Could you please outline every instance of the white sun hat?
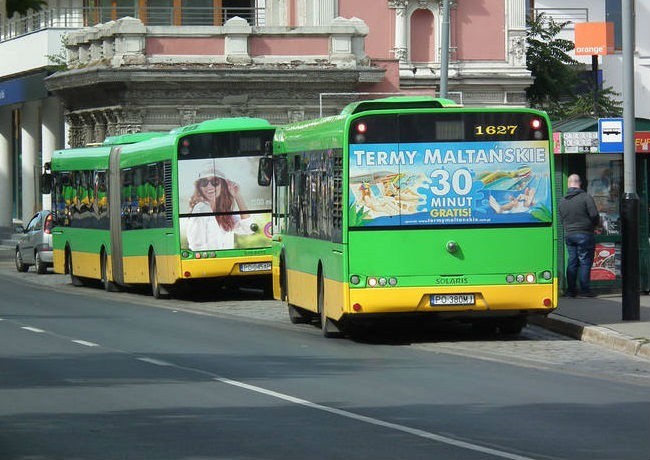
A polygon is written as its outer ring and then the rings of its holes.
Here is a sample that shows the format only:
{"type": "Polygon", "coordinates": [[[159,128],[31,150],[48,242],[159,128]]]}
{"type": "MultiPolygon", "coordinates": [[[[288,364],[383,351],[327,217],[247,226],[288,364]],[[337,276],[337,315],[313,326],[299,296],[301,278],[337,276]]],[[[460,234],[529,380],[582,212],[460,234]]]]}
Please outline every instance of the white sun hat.
{"type": "Polygon", "coordinates": [[[225,175],[219,170],[213,167],[209,167],[199,172],[197,179],[213,177],[217,177],[219,178],[226,179],[225,175]]]}

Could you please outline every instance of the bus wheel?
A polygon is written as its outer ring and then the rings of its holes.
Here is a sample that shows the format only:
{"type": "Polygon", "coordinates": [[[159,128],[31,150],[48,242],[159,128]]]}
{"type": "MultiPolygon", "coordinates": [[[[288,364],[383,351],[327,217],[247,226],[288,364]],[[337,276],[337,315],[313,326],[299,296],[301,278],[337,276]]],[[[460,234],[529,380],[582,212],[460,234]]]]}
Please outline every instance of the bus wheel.
{"type": "Polygon", "coordinates": [[[334,338],[341,337],[343,334],[337,322],[327,317],[324,302],[324,282],[322,273],[319,273],[317,285],[317,292],[318,310],[320,314],[320,320],[323,336],[327,338],[334,338]]]}
{"type": "Polygon", "coordinates": [[[499,321],[498,326],[500,333],[506,335],[516,335],[520,334],[523,328],[527,323],[526,318],[519,318],[512,318],[504,319],[499,321]]]}
{"type": "Polygon", "coordinates": [[[158,281],[156,261],[155,253],[151,252],[149,260],[149,274],[151,290],[152,296],[157,299],[169,298],[169,293],[158,281]]]}
{"type": "Polygon", "coordinates": [[[285,263],[284,256],[281,256],[280,261],[280,301],[288,301],[287,286],[287,280],[286,267],[285,263]]]}
{"type": "Polygon", "coordinates": [[[78,276],[74,275],[72,257],[69,247],[66,251],[65,262],[66,260],[66,271],[70,276],[70,281],[73,286],[83,286],[84,282],[78,276]]]}
{"type": "Polygon", "coordinates": [[[105,291],[110,292],[115,292],[119,291],[116,284],[108,279],[107,268],[107,255],[105,251],[102,251],[101,256],[101,284],[105,291]]]}

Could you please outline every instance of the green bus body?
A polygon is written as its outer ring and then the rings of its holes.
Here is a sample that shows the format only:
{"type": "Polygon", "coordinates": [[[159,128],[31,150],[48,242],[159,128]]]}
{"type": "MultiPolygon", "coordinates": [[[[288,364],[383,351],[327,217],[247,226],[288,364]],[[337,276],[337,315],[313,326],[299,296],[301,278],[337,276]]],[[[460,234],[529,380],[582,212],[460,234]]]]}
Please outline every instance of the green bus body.
{"type": "Polygon", "coordinates": [[[82,284],[89,279],[101,280],[105,288],[110,290],[120,285],[150,284],[154,296],[164,296],[177,281],[234,276],[258,275],[270,279],[271,198],[269,189],[257,186],[257,164],[275,130],[266,120],[243,117],[211,120],[162,133],[140,133],[109,137],[101,146],[55,151],[51,163],[53,182],[52,200],[55,224],[53,231],[54,267],[56,272],[70,274],[74,284],[82,284]]]}
{"type": "Polygon", "coordinates": [[[423,97],[396,97],[351,104],[340,115],[283,126],[276,131],[273,151],[275,159],[273,266],[275,298],[287,300],[292,322],[302,322],[320,316],[325,336],[336,335],[357,321],[401,314],[466,320],[482,326],[499,328],[504,332],[519,332],[529,314],[547,314],[557,306],[557,235],[554,215],[553,166],[550,122],[545,113],[523,108],[463,108],[450,101],[423,97]],[[276,172],[287,168],[286,186],[276,172]]]}

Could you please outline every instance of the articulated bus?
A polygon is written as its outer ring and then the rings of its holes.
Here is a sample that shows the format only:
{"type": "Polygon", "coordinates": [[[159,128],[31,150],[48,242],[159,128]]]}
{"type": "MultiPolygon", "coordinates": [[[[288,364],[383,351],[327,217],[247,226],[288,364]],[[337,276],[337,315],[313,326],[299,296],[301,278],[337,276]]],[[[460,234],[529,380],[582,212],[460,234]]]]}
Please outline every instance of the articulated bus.
{"type": "Polygon", "coordinates": [[[324,336],[340,335],[357,322],[402,316],[468,321],[480,331],[519,334],[529,315],[546,315],[557,307],[556,223],[554,217],[553,164],[550,121],[545,113],[525,108],[464,108],[449,100],[426,97],[393,97],[349,104],[340,115],[278,127],[275,135],[272,156],[260,159],[260,183],[274,183],[273,273],[274,296],[287,302],[292,323],[320,321],[324,336]]]}
{"type": "Polygon", "coordinates": [[[70,274],[72,284],[79,285],[98,279],[107,291],[130,285],[149,284],[154,297],[167,297],[179,282],[212,278],[245,276],[241,281],[262,282],[257,286],[270,289],[271,271],[271,190],[258,185],[257,177],[259,158],[272,139],[275,128],[266,120],[242,117],[210,120],[162,133],[139,133],[108,138],[101,146],[61,150],[53,153],[50,168],[43,181],[51,189],[55,226],[53,230],[54,272],[70,274]]]}

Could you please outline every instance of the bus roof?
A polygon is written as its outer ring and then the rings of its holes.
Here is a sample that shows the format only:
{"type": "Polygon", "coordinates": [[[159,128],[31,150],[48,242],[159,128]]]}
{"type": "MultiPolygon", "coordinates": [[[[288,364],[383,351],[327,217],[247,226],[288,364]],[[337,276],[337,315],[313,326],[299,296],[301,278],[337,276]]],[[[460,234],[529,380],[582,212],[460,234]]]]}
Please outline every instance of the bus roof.
{"type": "Polygon", "coordinates": [[[107,169],[109,155],[111,148],[110,146],[98,146],[94,147],[88,147],[57,150],[52,153],[51,162],[51,171],[57,171],[78,170],[107,169]]]}
{"type": "Polygon", "coordinates": [[[104,146],[108,146],[130,144],[139,142],[162,136],[169,135],[168,131],[163,132],[143,132],[133,133],[111,136],[108,137],[100,144],[104,146]]]}
{"type": "Polygon", "coordinates": [[[418,108],[458,108],[463,106],[452,100],[441,98],[435,98],[431,96],[393,96],[391,97],[360,101],[349,104],[342,110],[341,115],[350,115],[361,112],[372,110],[382,110],[418,108]]]}
{"type": "Polygon", "coordinates": [[[236,130],[253,130],[257,129],[274,128],[268,120],[259,118],[243,117],[236,117],[232,118],[222,118],[206,120],[200,123],[190,125],[177,128],[171,131],[170,134],[180,135],[192,132],[218,132],[236,130]]]}

